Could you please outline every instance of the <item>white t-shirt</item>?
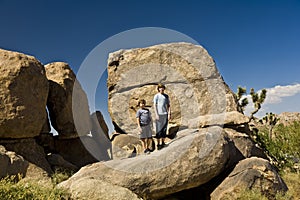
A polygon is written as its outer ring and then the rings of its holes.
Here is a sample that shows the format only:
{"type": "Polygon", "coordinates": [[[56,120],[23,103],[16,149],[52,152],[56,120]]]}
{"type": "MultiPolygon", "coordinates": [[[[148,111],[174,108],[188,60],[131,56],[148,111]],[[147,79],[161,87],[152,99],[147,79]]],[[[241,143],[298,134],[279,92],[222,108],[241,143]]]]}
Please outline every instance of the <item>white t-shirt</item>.
{"type": "Polygon", "coordinates": [[[168,107],[170,103],[169,98],[170,97],[166,94],[157,93],[154,97],[153,101],[157,108],[157,111],[159,115],[164,115],[168,114],[168,107]]]}

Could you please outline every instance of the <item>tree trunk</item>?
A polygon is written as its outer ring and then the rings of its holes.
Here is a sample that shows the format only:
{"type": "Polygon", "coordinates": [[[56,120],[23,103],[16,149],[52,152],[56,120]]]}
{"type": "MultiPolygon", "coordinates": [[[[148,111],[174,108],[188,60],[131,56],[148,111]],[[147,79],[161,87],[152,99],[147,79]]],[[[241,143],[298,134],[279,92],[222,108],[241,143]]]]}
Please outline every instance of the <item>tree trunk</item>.
{"type": "Polygon", "coordinates": [[[268,136],[271,141],[272,139],[272,134],[273,126],[271,124],[269,127],[269,135],[268,136]]]}
{"type": "Polygon", "coordinates": [[[259,110],[259,108],[256,109],[252,112],[251,113],[249,118],[249,122],[254,119],[254,114],[256,114],[259,110]]]}

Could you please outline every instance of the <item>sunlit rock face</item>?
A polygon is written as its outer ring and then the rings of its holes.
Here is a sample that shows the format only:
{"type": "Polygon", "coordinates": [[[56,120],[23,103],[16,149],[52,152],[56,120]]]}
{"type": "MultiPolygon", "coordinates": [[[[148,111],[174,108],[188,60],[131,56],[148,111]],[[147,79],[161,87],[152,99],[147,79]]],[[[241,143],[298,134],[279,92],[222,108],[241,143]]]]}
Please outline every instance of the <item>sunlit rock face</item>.
{"type": "Polygon", "coordinates": [[[20,53],[0,49],[0,138],[29,138],[39,135],[46,118],[46,105],[49,88],[43,65],[34,57],[20,53]]]}
{"type": "Polygon", "coordinates": [[[237,104],[234,95],[222,78],[216,67],[214,60],[202,46],[186,43],[172,43],[153,46],[146,48],[142,48],[126,50],[121,50],[109,54],[108,63],[108,82],[107,84],[109,92],[109,112],[116,126],[126,133],[137,134],[135,114],[138,108],[137,105],[138,100],[142,98],[146,100],[146,105],[153,114],[153,98],[157,91],[157,83],[163,83],[166,87],[166,93],[170,96],[172,115],[172,119],[169,125],[182,127],[187,126],[189,121],[203,115],[214,114],[223,114],[230,111],[237,111],[237,104]]]}
{"type": "Polygon", "coordinates": [[[91,125],[89,109],[88,102],[86,94],[81,87],[80,83],[76,80],[76,76],[68,64],[63,62],[56,62],[45,65],[46,73],[47,77],[49,81],[49,95],[47,105],[49,112],[50,118],[52,125],[57,131],[60,138],[75,138],[81,136],[87,135],[91,129],[91,125]]]}

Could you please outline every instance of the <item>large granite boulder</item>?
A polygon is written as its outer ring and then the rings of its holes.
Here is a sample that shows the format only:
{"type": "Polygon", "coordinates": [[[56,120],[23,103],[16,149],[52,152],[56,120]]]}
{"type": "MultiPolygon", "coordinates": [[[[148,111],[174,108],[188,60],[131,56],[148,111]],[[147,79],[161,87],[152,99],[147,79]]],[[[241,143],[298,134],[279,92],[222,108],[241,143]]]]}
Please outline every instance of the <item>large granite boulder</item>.
{"type": "Polygon", "coordinates": [[[26,174],[29,163],[21,156],[16,154],[16,153],[11,151],[7,151],[4,146],[0,145],[0,178],[1,178],[12,175],[19,176],[17,175],[25,176],[26,174]]]}
{"type": "Polygon", "coordinates": [[[59,154],[52,153],[48,153],[47,155],[47,159],[49,163],[54,170],[59,170],[63,169],[66,170],[77,171],[78,169],[79,168],[75,165],[67,161],[59,154]]]}
{"type": "MultiPolygon", "coordinates": [[[[38,182],[50,186],[52,184],[50,176],[53,172],[50,165],[46,159],[46,155],[43,148],[37,144],[33,138],[22,139],[0,140],[0,144],[4,146],[7,151],[11,152],[11,155],[16,155],[13,157],[18,159],[18,164],[11,165],[6,169],[9,171],[13,171],[24,175],[21,181],[25,183],[29,181],[38,182]]],[[[10,162],[13,162],[12,158],[10,162]]],[[[8,174],[13,174],[12,172],[8,174]]]]}
{"type": "Polygon", "coordinates": [[[95,162],[102,161],[110,160],[110,153],[107,149],[106,147],[100,146],[98,142],[93,137],[89,136],[82,136],[78,138],[68,139],[61,140],[61,139],[54,140],[54,147],[55,151],[59,154],[67,161],[71,163],[79,168],[84,166],[95,162]]]}
{"type": "Polygon", "coordinates": [[[232,140],[235,147],[237,149],[238,155],[235,156],[235,161],[237,162],[245,158],[256,157],[265,158],[263,159],[268,159],[268,158],[263,149],[256,144],[250,136],[244,133],[239,132],[233,129],[227,128],[224,129],[229,139],[230,138],[232,140]]]}
{"type": "MultiPolygon", "coordinates": [[[[91,117],[91,122],[92,126],[91,133],[94,137],[95,136],[99,134],[103,135],[108,139],[110,139],[109,134],[109,130],[107,125],[101,112],[100,111],[96,111],[92,113],[90,117],[91,117]]],[[[100,135],[99,137],[101,137],[100,135]]]]}
{"type": "MultiPolygon", "coordinates": [[[[222,128],[216,127],[211,127],[200,131],[193,129],[187,129],[182,131],[181,136],[175,139],[165,148],[159,151],[155,151],[149,155],[143,155],[131,158],[113,160],[105,162],[96,163],[84,167],[78,172],[66,181],[58,185],[71,191],[78,182],[83,180],[104,181],[119,186],[127,188],[145,199],[158,199],[170,194],[183,190],[195,187],[205,183],[223,171],[229,159],[229,146],[222,128]]],[[[95,190],[102,185],[93,185],[95,190]]]]}
{"type": "Polygon", "coordinates": [[[211,197],[212,200],[231,199],[237,199],[237,195],[242,191],[246,189],[256,189],[266,196],[270,199],[275,199],[276,192],[284,192],[288,189],[286,185],[277,172],[274,166],[271,165],[267,160],[260,158],[255,157],[251,157],[243,160],[238,163],[234,169],[224,181],[212,192],[211,197]]]}
{"type": "Polygon", "coordinates": [[[131,191],[126,188],[111,184],[102,180],[97,179],[83,178],[82,178],[75,183],[70,186],[69,191],[70,194],[72,199],[83,200],[143,200],[140,198],[135,194],[131,191]]]}
{"type": "Polygon", "coordinates": [[[169,125],[188,126],[189,121],[203,115],[219,114],[223,115],[227,112],[234,111],[238,111],[238,108],[235,96],[223,80],[216,67],[214,60],[202,46],[185,43],[172,43],[168,44],[163,44],[150,47],[126,50],[122,50],[109,54],[108,63],[108,69],[109,111],[116,128],[121,128],[125,133],[137,134],[136,125],[135,114],[138,108],[137,103],[140,98],[146,99],[146,106],[154,113],[152,103],[153,97],[157,92],[156,87],[158,83],[163,83],[166,87],[166,93],[170,96],[172,113],[172,119],[169,125]]]}
{"type": "Polygon", "coordinates": [[[99,111],[97,111],[91,114],[91,119],[92,127],[91,132],[92,136],[97,143],[101,149],[101,152],[107,152],[109,157],[112,158],[113,156],[112,150],[112,146],[109,135],[109,130],[107,125],[105,121],[101,112],[99,111]]]}
{"type": "Polygon", "coordinates": [[[35,177],[39,175],[40,173],[41,177],[47,176],[53,173],[53,172],[47,160],[46,159],[46,155],[42,146],[41,146],[32,138],[27,138],[25,139],[4,140],[0,140],[0,144],[4,146],[6,150],[14,152],[22,157],[29,162],[29,164],[26,175],[28,177],[35,177]]]}
{"type": "Polygon", "coordinates": [[[193,128],[206,127],[216,125],[223,126],[237,127],[241,125],[247,125],[249,121],[249,118],[241,113],[237,111],[233,111],[229,112],[217,114],[214,114],[202,115],[190,120],[189,121],[188,126],[189,128],[193,128]]]}
{"type": "Polygon", "coordinates": [[[125,134],[114,134],[112,138],[112,154],[113,159],[117,159],[133,157],[143,153],[144,151],[143,147],[142,146],[141,140],[137,137],[131,135],[125,134]]]}
{"type": "Polygon", "coordinates": [[[20,53],[0,49],[0,125],[0,138],[29,138],[39,135],[46,118],[45,111],[49,86],[48,81],[45,74],[45,70],[42,64],[32,56],[30,56],[20,53]]]}
{"type": "Polygon", "coordinates": [[[250,133],[249,124],[249,119],[240,112],[236,100],[235,95],[224,82],[216,67],[214,62],[205,49],[200,46],[184,43],[174,43],[153,46],[146,48],[117,51],[109,55],[108,65],[109,110],[117,133],[129,133],[127,134],[113,134],[112,141],[114,160],[92,164],[82,168],[68,180],[61,183],[58,186],[67,189],[74,197],[78,192],[82,196],[101,199],[102,194],[98,197],[92,197],[95,191],[101,191],[102,183],[128,189],[143,199],[162,199],[175,198],[182,193],[188,193],[194,191],[205,191],[206,197],[210,198],[210,193],[217,187],[211,198],[222,199],[222,190],[231,191],[227,187],[230,183],[226,184],[228,179],[233,178],[232,184],[235,190],[235,183],[246,184],[248,180],[255,187],[261,186],[261,191],[273,195],[276,190],[285,190],[284,184],[275,185],[280,178],[268,161],[260,158],[256,161],[251,160],[253,156],[267,158],[262,149],[257,146],[246,133],[250,133]],[[172,119],[170,125],[177,133],[168,142],[166,147],[158,151],[154,151],[148,155],[141,153],[141,143],[136,135],[137,129],[135,114],[138,108],[137,103],[140,98],[146,99],[146,105],[154,115],[152,103],[153,96],[157,93],[156,87],[159,82],[165,84],[171,100],[172,119]],[[237,181],[234,174],[228,175],[233,168],[242,175],[237,181]],[[270,183],[264,173],[271,174],[271,180],[276,180],[270,183]],[[94,188],[90,189],[87,183],[96,183],[94,188]],[[236,166],[240,160],[251,161],[248,165],[242,161],[236,166]],[[260,170],[253,172],[249,168],[257,170],[256,164],[260,170]],[[264,189],[274,187],[274,190],[264,189]],[[263,175],[257,180],[258,175],[263,175]]]}
{"type": "Polygon", "coordinates": [[[61,62],[56,62],[45,65],[46,75],[49,81],[49,94],[48,98],[47,105],[49,112],[51,123],[54,128],[58,133],[60,138],[64,139],[71,138],[75,138],[81,136],[86,135],[90,132],[91,128],[90,116],[88,102],[86,94],[81,87],[80,83],[76,79],[76,77],[74,73],[67,63],[61,62]]]}
{"type": "Polygon", "coordinates": [[[41,134],[47,134],[51,132],[51,128],[50,121],[48,115],[48,111],[46,110],[44,114],[45,114],[45,119],[44,123],[40,132],[40,133],[39,137],[41,134]]]}

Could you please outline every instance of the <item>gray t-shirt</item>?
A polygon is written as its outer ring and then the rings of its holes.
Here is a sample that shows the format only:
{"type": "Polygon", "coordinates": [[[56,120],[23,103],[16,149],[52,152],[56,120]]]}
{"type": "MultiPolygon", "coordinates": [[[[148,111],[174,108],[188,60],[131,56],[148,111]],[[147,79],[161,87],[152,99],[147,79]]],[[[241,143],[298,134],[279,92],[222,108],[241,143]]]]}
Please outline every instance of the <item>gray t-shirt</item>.
{"type": "Polygon", "coordinates": [[[151,121],[151,113],[148,109],[142,108],[144,109],[139,109],[136,114],[136,118],[139,118],[141,126],[142,125],[146,125],[150,123],[151,121]]]}
{"type": "Polygon", "coordinates": [[[154,97],[153,101],[157,108],[157,111],[159,115],[164,115],[168,114],[168,107],[170,103],[169,98],[170,97],[166,94],[157,93],[154,97]]]}

